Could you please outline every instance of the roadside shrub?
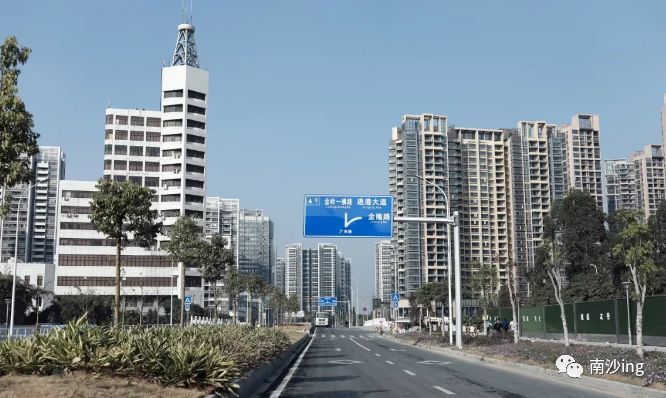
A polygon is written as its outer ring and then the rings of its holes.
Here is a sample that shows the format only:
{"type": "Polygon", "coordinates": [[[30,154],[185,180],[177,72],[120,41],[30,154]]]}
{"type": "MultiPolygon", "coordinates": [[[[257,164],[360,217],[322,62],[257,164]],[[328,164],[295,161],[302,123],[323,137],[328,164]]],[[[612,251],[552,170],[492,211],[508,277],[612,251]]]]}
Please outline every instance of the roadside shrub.
{"type": "Polygon", "coordinates": [[[290,344],[287,335],[277,330],[234,326],[218,326],[160,327],[125,329],[105,327],[95,327],[88,325],[84,316],[61,329],[54,329],[44,336],[37,335],[23,340],[13,339],[0,342],[0,375],[9,373],[46,375],[72,372],[77,370],[117,376],[138,377],[164,385],[213,390],[219,396],[235,392],[238,387],[233,381],[239,378],[243,373],[258,367],[283,352],[290,344]]]}

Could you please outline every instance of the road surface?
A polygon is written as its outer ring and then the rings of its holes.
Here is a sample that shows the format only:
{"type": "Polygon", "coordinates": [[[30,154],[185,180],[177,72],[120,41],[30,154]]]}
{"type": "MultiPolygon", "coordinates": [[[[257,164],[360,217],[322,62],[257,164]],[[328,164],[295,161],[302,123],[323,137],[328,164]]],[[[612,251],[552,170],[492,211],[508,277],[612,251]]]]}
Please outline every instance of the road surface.
{"type": "Polygon", "coordinates": [[[464,360],[442,353],[428,351],[417,347],[403,345],[382,337],[371,331],[359,329],[318,328],[307,350],[290,370],[270,397],[310,397],[314,398],[379,397],[499,397],[507,398],[534,397],[580,398],[585,397],[609,397],[608,392],[597,391],[576,384],[578,380],[564,375],[545,375],[541,376],[525,375],[516,370],[506,370],[478,362],[464,360]]]}

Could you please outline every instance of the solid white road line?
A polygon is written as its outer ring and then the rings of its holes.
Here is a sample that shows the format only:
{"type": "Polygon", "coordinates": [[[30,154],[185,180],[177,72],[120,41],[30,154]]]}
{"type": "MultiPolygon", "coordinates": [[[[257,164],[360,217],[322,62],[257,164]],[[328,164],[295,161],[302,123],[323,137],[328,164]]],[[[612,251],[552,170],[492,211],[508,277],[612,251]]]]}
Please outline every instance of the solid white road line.
{"type": "Polygon", "coordinates": [[[402,371],[409,375],[413,376],[417,375],[416,374],[408,370],[404,370],[402,371]]]}
{"type": "Polygon", "coordinates": [[[355,340],[352,338],[348,339],[350,340],[359,346],[367,351],[371,351],[370,349],[360,344],[355,340]]]}
{"type": "Polygon", "coordinates": [[[287,375],[282,381],[278,387],[270,396],[270,398],[279,398],[293,376],[311,345],[314,340],[315,339],[311,339],[310,341],[298,358],[295,364],[292,366],[287,375]]]}
{"type": "Polygon", "coordinates": [[[433,386],[433,388],[442,392],[448,395],[455,395],[455,393],[442,387],[438,386],[433,386]]]}
{"type": "Polygon", "coordinates": [[[384,361],[387,363],[391,365],[394,365],[394,363],[390,361],[386,360],[388,361],[384,361]]]}
{"type": "Polygon", "coordinates": [[[377,353],[375,353],[376,356],[381,357],[381,355],[377,353]]]}

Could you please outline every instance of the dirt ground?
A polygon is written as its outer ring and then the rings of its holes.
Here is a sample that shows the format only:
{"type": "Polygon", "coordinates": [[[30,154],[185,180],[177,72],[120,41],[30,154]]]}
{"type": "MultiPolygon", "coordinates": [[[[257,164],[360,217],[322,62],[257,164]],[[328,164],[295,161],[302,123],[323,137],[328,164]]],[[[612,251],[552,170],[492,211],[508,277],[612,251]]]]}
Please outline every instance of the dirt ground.
{"type": "Polygon", "coordinates": [[[162,397],[177,398],[195,398],[202,397],[206,394],[201,391],[161,387],[154,384],[133,380],[114,378],[97,378],[93,375],[76,374],[65,376],[8,376],[0,377],[0,398],[20,398],[29,397],[52,398],[109,398],[113,397],[134,398],[162,397]]]}
{"type": "Polygon", "coordinates": [[[306,325],[292,325],[288,326],[280,326],[277,328],[287,334],[290,339],[292,344],[296,342],[303,337],[304,333],[304,328],[309,327],[306,325]]]}

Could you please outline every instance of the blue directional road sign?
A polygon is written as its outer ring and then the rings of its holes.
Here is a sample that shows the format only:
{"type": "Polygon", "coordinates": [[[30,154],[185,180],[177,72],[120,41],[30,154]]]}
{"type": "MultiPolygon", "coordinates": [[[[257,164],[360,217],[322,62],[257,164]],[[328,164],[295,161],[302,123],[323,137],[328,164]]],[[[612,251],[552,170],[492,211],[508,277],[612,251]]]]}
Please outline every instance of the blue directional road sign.
{"type": "Polygon", "coordinates": [[[304,237],[362,237],[375,238],[392,236],[393,212],[393,198],[388,195],[305,195],[304,212],[304,237]]]}
{"type": "Polygon", "coordinates": [[[337,298],[335,297],[325,297],[325,296],[319,298],[319,306],[337,306],[337,298]]]}
{"type": "Polygon", "coordinates": [[[189,312],[192,302],[192,296],[185,296],[184,299],[184,307],[185,311],[189,312]]]}
{"type": "Polygon", "coordinates": [[[399,303],[400,297],[398,292],[393,292],[391,298],[393,308],[397,308],[399,307],[399,303]]]}

